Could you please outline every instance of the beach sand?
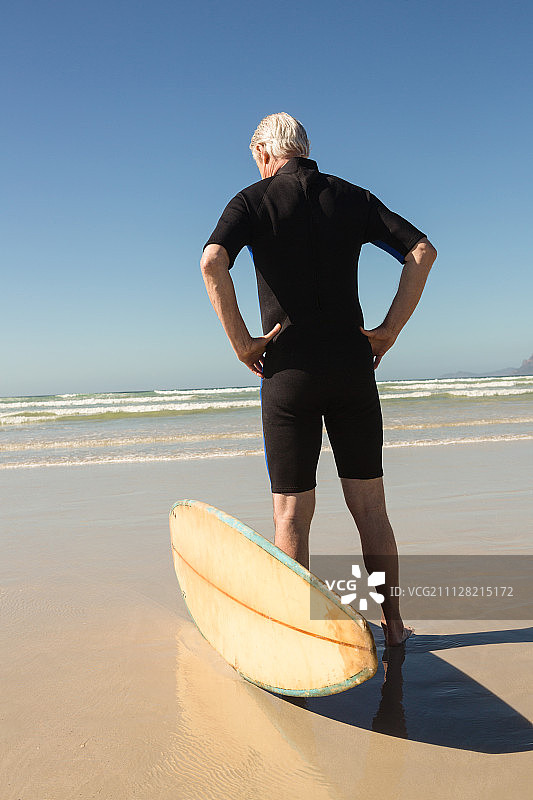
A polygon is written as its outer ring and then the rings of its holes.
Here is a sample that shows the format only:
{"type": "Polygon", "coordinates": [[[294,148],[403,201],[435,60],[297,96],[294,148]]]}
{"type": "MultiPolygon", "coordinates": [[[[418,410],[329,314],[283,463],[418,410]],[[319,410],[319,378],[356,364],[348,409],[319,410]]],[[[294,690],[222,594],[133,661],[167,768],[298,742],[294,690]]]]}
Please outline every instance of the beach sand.
{"type": "MultiPolygon", "coordinates": [[[[366,796],[394,798],[520,798],[528,795],[533,777],[531,676],[533,664],[530,621],[420,621],[404,656],[392,654],[385,684],[383,662],[374,680],[334,697],[292,701],[266,693],[241,679],[202,638],[188,615],[180,594],[169,547],[168,510],[178,498],[198,498],[221,508],[272,539],[271,503],[262,456],[160,463],[40,468],[2,472],[0,679],[2,685],[0,783],[3,800],[34,800],[152,798],[159,800],[310,798],[344,800],[366,796]]],[[[401,553],[531,553],[531,441],[388,449],[386,453],[386,487],[389,511],[401,553]]],[[[344,506],[330,453],[322,454],[310,549],[316,553],[358,552],[355,529],[344,506]]],[[[379,655],[383,653],[381,632],[374,628],[379,655]]]]}

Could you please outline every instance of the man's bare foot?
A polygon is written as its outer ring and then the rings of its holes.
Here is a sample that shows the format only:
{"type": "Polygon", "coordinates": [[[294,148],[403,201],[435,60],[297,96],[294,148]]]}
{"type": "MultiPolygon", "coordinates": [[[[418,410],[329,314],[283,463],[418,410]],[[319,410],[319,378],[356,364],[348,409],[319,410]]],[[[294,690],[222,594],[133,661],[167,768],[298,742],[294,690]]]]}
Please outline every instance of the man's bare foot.
{"type": "Polygon", "coordinates": [[[398,632],[389,633],[388,626],[385,622],[380,622],[385,636],[385,642],[387,647],[396,647],[402,645],[415,632],[413,628],[409,626],[402,626],[398,632]]]}

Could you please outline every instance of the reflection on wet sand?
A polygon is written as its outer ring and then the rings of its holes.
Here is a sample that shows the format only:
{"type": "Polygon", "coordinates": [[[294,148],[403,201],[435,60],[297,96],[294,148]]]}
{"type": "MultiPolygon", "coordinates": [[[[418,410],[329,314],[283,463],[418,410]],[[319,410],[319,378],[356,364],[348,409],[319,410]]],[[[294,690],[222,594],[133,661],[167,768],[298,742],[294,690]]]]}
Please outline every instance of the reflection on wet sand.
{"type": "Polygon", "coordinates": [[[297,773],[299,788],[294,797],[331,798],[331,786],[317,765],[319,759],[311,719],[295,719],[290,710],[278,698],[246,682],[219,657],[192,625],[182,627],[177,640],[177,663],[176,686],[178,704],[180,745],[159,765],[159,769],[180,772],[185,766],[188,770],[188,794],[180,797],[282,797],[285,792],[287,773],[297,773]],[[205,789],[211,785],[213,794],[205,789]]]}
{"type": "Polygon", "coordinates": [[[183,623],[176,638],[177,657],[176,680],[178,719],[172,745],[152,770],[151,788],[173,775],[181,775],[180,798],[227,797],[237,798],[282,796],[289,776],[294,778],[292,798],[348,798],[352,791],[368,791],[380,785],[379,766],[384,755],[401,770],[412,752],[413,741],[488,753],[516,752],[532,749],[532,725],[519,713],[472,678],[439,658],[438,649],[497,643],[518,644],[531,638],[531,629],[438,636],[418,636],[401,648],[378,649],[382,657],[376,678],[342,694],[319,698],[292,698],[273,695],[243,680],[216,654],[191,623],[183,623]]]}
{"type": "MultiPolygon", "coordinates": [[[[384,649],[383,666],[374,680],[339,695],[328,697],[307,699],[306,708],[314,713],[361,728],[400,738],[444,746],[489,753],[521,752],[533,749],[533,729],[530,721],[477,681],[438,656],[438,651],[498,644],[518,644],[532,641],[533,628],[446,635],[420,635],[410,638],[404,647],[384,649]],[[382,681],[378,692],[377,679],[382,681]]],[[[372,626],[379,650],[380,634],[376,626],[372,626]]]]}
{"type": "Polygon", "coordinates": [[[386,648],[383,654],[384,680],[381,689],[381,698],[380,703],[372,722],[372,731],[406,739],[408,738],[403,701],[403,683],[402,668],[405,658],[406,645],[393,648],[386,648]]]}

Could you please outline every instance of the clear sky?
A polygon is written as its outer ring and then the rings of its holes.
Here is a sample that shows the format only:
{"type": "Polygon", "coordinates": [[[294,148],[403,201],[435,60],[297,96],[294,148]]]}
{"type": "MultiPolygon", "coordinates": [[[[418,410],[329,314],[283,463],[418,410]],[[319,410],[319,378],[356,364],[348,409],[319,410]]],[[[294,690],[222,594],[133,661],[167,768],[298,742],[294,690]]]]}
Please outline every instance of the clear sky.
{"type": "MultiPolygon", "coordinates": [[[[392,0],[271,3],[150,0],[22,0],[3,5],[1,26],[2,244],[0,395],[248,385],[259,382],[234,356],[207,298],[198,265],[202,247],[227,201],[239,190],[260,178],[247,147],[253,130],[264,115],[283,110],[303,121],[320,168],[369,189],[428,234],[440,253],[420,306],[377,372],[380,379],[433,376],[458,370],[485,371],[516,365],[533,352],[531,240],[531,135],[533,116],[531,97],[533,9],[531,2],[392,0]]],[[[392,299],[401,267],[392,257],[367,244],[360,260],[360,287],[367,328],[380,324],[392,299]]],[[[244,250],[232,272],[241,308],[252,334],[260,335],[255,280],[250,255],[244,250]]]]}

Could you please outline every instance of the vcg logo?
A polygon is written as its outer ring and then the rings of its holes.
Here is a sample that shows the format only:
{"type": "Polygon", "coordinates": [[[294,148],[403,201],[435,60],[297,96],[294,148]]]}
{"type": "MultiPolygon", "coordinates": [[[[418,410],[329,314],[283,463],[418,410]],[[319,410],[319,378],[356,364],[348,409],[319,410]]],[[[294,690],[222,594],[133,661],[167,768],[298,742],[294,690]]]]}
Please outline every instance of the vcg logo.
{"type": "MultiPolygon", "coordinates": [[[[351,578],[347,579],[333,580],[325,581],[328,588],[337,592],[341,595],[340,599],[343,604],[350,604],[357,599],[357,581],[351,578]]],[[[376,587],[385,583],[385,571],[374,571],[367,577],[367,587],[376,587]]],[[[384,602],[384,595],[374,591],[369,591],[368,594],[378,605],[384,602]]],[[[367,599],[364,597],[359,597],[358,608],[361,611],[366,611],[368,607],[367,599]]],[[[361,571],[359,566],[356,564],[352,566],[352,577],[356,579],[361,579],[361,571]]]]}

